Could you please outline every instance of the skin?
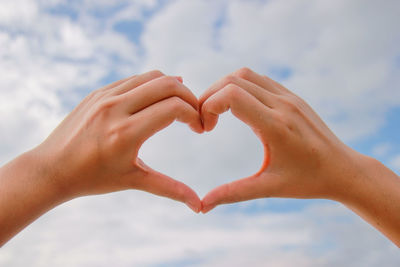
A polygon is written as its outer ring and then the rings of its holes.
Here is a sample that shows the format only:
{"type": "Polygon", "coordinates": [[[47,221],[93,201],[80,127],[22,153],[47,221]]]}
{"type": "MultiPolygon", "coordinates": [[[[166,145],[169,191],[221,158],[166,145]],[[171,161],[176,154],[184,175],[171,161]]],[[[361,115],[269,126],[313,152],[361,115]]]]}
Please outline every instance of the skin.
{"type": "Polygon", "coordinates": [[[182,83],[182,78],[166,76],[157,70],[118,81],[93,92],[76,107],[42,144],[18,157],[0,169],[0,246],[45,212],[64,202],[80,196],[100,194],[129,189],[138,189],[186,203],[195,213],[201,210],[201,201],[195,192],[184,184],[153,170],[137,157],[141,145],[150,137],[176,120],[186,123],[197,133],[203,132],[198,109],[198,100],[182,83]]]}
{"type": "Polygon", "coordinates": [[[181,78],[166,76],[157,70],[121,80],[93,92],[76,107],[43,143],[0,168],[0,245],[2,245],[42,214],[60,204],[77,197],[131,189],[141,190],[186,203],[193,211],[206,213],[218,205],[266,197],[313,198],[323,198],[339,201],[351,209],[384,234],[400,247],[400,178],[378,161],[354,151],[339,140],[312,109],[300,98],[278,83],[247,68],[243,68],[219,80],[207,90],[199,100],[183,85],[181,78]],[[209,192],[201,202],[193,190],[184,184],[153,170],[137,157],[141,145],[150,137],[176,120],[187,123],[194,132],[212,131],[218,120],[218,116],[229,110],[238,118],[251,127],[264,146],[265,156],[261,169],[254,175],[218,187],[209,192]]]}
{"type": "Polygon", "coordinates": [[[208,193],[202,200],[203,207],[202,212],[206,213],[218,205],[266,197],[305,198],[322,198],[334,200],[342,203],[351,209],[384,234],[398,246],[400,246],[400,178],[378,161],[354,151],[339,140],[307,103],[278,83],[265,76],[258,74],[247,68],[243,68],[216,82],[200,97],[201,115],[205,131],[210,131],[215,127],[219,115],[229,110],[239,119],[251,127],[263,144],[265,153],[264,162],[260,170],[252,176],[219,186],[208,193]]]}

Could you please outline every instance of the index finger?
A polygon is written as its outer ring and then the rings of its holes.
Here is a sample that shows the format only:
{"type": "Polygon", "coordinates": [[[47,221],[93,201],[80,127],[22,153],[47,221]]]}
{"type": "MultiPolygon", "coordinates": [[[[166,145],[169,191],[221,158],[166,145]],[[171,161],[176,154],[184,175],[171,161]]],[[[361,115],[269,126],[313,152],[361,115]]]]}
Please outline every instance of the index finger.
{"type": "Polygon", "coordinates": [[[262,99],[266,97],[270,97],[281,93],[282,90],[276,84],[276,82],[266,76],[262,76],[248,68],[242,68],[224,77],[216,82],[206,90],[199,100],[200,106],[212,95],[230,83],[234,83],[240,86],[244,84],[243,80],[248,82],[247,90],[258,99],[262,99]],[[260,90],[253,89],[250,87],[258,87],[260,90]],[[249,86],[252,84],[254,86],[249,86]],[[239,81],[242,80],[242,82],[239,81]]]}
{"type": "Polygon", "coordinates": [[[219,115],[231,109],[232,114],[251,127],[257,133],[271,126],[274,122],[276,115],[273,109],[265,105],[244,89],[234,84],[229,84],[206,99],[201,106],[201,116],[203,123],[204,131],[211,131],[215,126],[218,120],[219,115]]]}

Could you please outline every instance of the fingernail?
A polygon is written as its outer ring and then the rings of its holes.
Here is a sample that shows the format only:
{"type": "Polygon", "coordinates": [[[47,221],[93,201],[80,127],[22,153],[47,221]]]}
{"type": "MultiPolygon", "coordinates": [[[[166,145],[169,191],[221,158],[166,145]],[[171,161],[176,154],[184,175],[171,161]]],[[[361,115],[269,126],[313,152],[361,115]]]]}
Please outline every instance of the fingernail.
{"type": "Polygon", "coordinates": [[[202,208],[201,212],[204,214],[208,213],[210,211],[216,207],[215,205],[213,206],[209,206],[205,207],[202,203],[202,208]]]}
{"type": "Polygon", "coordinates": [[[192,203],[190,202],[186,202],[186,205],[196,213],[199,213],[199,209],[192,203]]]}
{"type": "Polygon", "coordinates": [[[210,211],[206,209],[202,209],[202,211],[200,211],[204,214],[208,213],[210,211]]]}
{"type": "Polygon", "coordinates": [[[183,83],[183,78],[180,76],[175,76],[175,77],[179,82],[183,83]]]}

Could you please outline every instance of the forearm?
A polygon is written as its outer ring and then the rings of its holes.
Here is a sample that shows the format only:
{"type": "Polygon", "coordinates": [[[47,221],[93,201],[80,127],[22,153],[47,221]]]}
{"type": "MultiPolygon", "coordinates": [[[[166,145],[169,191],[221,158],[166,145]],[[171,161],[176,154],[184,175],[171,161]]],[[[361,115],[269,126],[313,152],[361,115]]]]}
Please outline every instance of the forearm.
{"type": "Polygon", "coordinates": [[[51,176],[40,163],[40,159],[30,151],[22,155],[0,168],[0,247],[15,235],[37,218],[52,208],[66,200],[66,199],[57,187],[51,176]]]}
{"type": "Polygon", "coordinates": [[[347,196],[340,201],[351,209],[394,242],[400,248],[400,178],[393,172],[377,160],[363,156],[362,159],[362,169],[350,178],[349,188],[347,196]]]}

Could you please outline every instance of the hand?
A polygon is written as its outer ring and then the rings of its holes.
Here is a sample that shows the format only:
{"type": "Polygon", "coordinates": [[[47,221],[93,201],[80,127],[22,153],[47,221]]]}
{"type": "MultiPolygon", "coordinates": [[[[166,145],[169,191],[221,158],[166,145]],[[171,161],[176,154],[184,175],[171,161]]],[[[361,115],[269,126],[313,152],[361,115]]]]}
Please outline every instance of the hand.
{"type": "Polygon", "coordinates": [[[71,198],[83,195],[99,194],[128,189],[138,189],[186,203],[192,209],[197,213],[201,208],[201,203],[196,193],[184,184],[155,171],[143,163],[137,156],[140,148],[144,141],[160,130],[166,127],[176,119],[187,124],[195,131],[199,133],[203,132],[198,110],[198,100],[176,77],[168,77],[157,71],[153,71],[144,74],[131,77],[111,84],[92,93],[82,101],[41,145],[32,152],[40,159],[46,172],[52,174],[52,183],[57,185],[62,193],[71,198]]]}
{"type": "Polygon", "coordinates": [[[183,202],[196,212],[201,210],[201,202],[196,193],[186,185],[151,169],[137,157],[141,145],[150,137],[176,120],[186,123],[195,131],[199,133],[203,131],[198,109],[198,100],[181,82],[180,78],[165,76],[157,70],[144,74],[131,77],[111,84],[92,93],[77,106],[42,144],[18,157],[0,168],[0,247],[11,238],[42,214],[62,203],[79,196],[105,193],[128,189],[138,189],[183,202]]]}
{"type": "Polygon", "coordinates": [[[315,198],[341,199],[350,188],[343,188],[346,179],[361,155],[343,144],[330,130],[314,111],[300,98],[278,83],[265,76],[260,75],[244,67],[236,72],[223,78],[210,87],[200,99],[201,111],[205,131],[210,131],[216,126],[218,115],[230,109],[234,115],[245,123],[249,125],[264,145],[265,157],[262,167],[255,175],[217,187],[206,195],[203,200],[203,213],[213,209],[216,205],[266,197],[315,198]]]}
{"type": "Polygon", "coordinates": [[[264,145],[265,157],[261,169],[252,176],[217,187],[202,199],[203,213],[211,211],[216,205],[266,197],[313,198],[324,198],[338,201],[350,208],[400,247],[400,179],[395,173],[376,160],[354,151],[339,140],[312,109],[300,98],[278,83],[265,76],[260,75],[246,68],[244,68],[216,82],[200,99],[201,111],[204,129],[209,132],[216,126],[218,115],[230,109],[234,115],[251,127],[264,145]]]}

